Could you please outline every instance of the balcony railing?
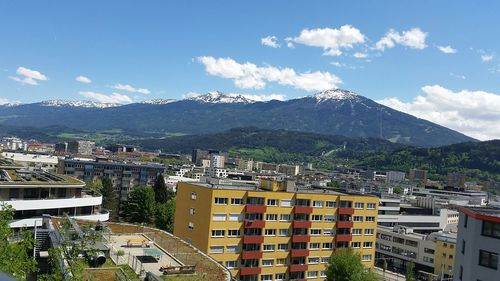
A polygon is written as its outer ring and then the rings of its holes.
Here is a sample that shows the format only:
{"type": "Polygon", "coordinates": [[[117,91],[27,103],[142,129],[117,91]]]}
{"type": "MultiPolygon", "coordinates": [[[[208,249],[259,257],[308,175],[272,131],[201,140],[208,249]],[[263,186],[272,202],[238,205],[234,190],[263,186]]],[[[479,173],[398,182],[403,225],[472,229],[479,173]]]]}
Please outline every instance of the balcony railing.
{"type": "Polygon", "coordinates": [[[293,221],[292,226],[294,228],[310,228],[312,223],[309,221],[293,221]]]}
{"type": "Polygon", "coordinates": [[[351,221],[338,221],[337,224],[337,228],[352,228],[353,226],[353,222],[351,221]]]}
{"type": "Polygon", "coordinates": [[[244,235],[243,238],[243,243],[246,244],[260,244],[264,242],[264,236],[260,235],[251,236],[249,235],[244,235]]]}
{"type": "Polygon", "coordinates": [[[246,205],[245,208],[245,212],[248,213],[265,213],[267,209],[267,206],[263,205],[246,205]]]}
{"type": "Polygon", "coordinates": [[[244,223],[244,227],[247,228],[264,228],[265,226],[265,221],[261,220],[245,220],[244,223]]]}
{"type": "Polygon", "coordinates": [[[294,206],[294,213],[299,214],[311,214],[313,210],[313,208],[309,206],[294,206]]]}
{"type": "Polygon", "coordinates": [[[336,241],[339,242],[347,242],[352,241],[352,235],[350,234],[337,234],[336,237],[336,241]]]}
{"type": "Polygon", "coordinates": [[[291,257],[307,257],[309,254],[309,250],[305,249],[292,249],[291,252],[291,257]]]}
{"type": "Polygon", "coordinates": [[[310,236],[308,235],[293,235],[292,237],[292,241],[293,243],[300,242],[310,242],[310,236]]]}
{"type": "Polygon", "coordinates": [[[261,259],[263,254],[263,252],[261,251],[242,251],[241,255],[241,259],[261,259]]]}
{"type": "Polygon", "coordinates": [[[296,272],[307,271],[308,267],[306,264],[292,264],[294,265],[290,265],[289,270],[291,272],[296,272]]]}
{"type": "Polygon", "coordinates": [[[259,267],[253,267],[243,268],[244,267],[240,268],[240,275],[258,275],[260,274],[262,269],[259,267]]]}
{"type": "Polygon", "coordinates": [[[354,208],[338,208],[338,214],[341,215],[350,215],[354,214],[354,208]]]}

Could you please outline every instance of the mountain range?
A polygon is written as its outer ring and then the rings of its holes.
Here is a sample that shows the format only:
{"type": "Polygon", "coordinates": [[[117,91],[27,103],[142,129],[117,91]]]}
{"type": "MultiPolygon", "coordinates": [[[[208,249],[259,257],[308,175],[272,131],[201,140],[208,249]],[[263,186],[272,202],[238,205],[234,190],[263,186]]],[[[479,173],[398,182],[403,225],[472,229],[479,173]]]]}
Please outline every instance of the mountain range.
{"type": "Polygon", "coordinates": [[[169,134],[201,134],[221,132],[233,128],[252,126],[267,129],[281,129],[351,137],[380,138],[396,143],[418,146],[438,146],[475,140],[463,134],[433,123],[401,112],[377,103],[370,99],[346,90],[332,89],[301,98],[286,100],[257,101],[242,95],[213,92],[203,95],[180,100],[159,99],[123,105],[76,101],[47,101],[38,103],[0,106],[0,124],[19,127],[34,127],[63,126],[73,129],[92,131],[101,130],[120,129],[126,132],[145,133],[151,132],[169,134]]]}

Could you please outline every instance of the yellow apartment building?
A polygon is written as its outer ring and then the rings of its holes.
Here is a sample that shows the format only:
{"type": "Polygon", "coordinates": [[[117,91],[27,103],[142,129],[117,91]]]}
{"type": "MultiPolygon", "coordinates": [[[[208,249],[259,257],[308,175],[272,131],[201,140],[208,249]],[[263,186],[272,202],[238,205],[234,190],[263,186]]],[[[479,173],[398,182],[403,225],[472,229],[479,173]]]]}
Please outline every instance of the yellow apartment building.
{"type": "Polygon", "coordinates": [[[453,277],[454,264],[455,260],[456,248],[456,234],[448,234],[444,233],[437,236],[436,239],[436,244],[434,260],[434,274],[441,278],[449,278],[453,277]]]}
{"type": "Polygon", "coordinates": [[[362,257],[362,261],[366,268],[373,268],[374,262],[377,218],[378,198],[372,196],[350,195],[323,189],[304,189],[296,187],[293,182],[262,180],[260,187],[247,185],[235,186],[198,183],[178,183],[174,230],[175,235],[189,242],[227,267],[235,278],[242,281],[289,280],[324,280],[326,265],[334,249],[351,247],[362,257]]]}

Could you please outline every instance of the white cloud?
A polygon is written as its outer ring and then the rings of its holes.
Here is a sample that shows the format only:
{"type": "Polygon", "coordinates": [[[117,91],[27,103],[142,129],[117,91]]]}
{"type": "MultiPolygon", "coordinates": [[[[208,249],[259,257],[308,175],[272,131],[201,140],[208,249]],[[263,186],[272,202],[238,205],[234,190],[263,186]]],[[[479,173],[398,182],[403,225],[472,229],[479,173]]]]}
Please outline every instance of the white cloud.
{"type": "Polygon", "coordinates": [[[457,50],[448,45],[449,46],[437,46],[438,49],[442,52],[446,54],[453,54],[457,53],[457,50]]]}
{"type": "Polygon", "coordinates": [[[368,54],[366,53],[361,52],[357,52],[352,55],[356,58],[367,58],[368,56],[368,54]]]}
{"type": "Polygon", "coordinates": [[[20,76],[9,76],[9,78],[22,84],[34,85],[38,85],[38,81],[45,81],[49,79],[45,76],[45,75],[38,71],[29,69],[24,67],[18,67],[16,71],[16,73],[20,76]]]}
{"type": "Polygon", "coordinates": [[[262,45],[274,48],[280,48],[280,43],[279,45],[278,40],[276,36],[266,36],[268,37],[261,38],[261,43],[262,45]]]}
{"type": "Polygon", "coordinates": [[[122,90],[127,91],[132,93],[149,94],[150,94],[150,90],[149,90],[145,88],[136,88],[128,84],[118,84],[109,87],[118,90],[122,90]]]}
{"type": "Polygon", "coordinates": [[[330,63],[332,65],[336,67],[340,67],[339,68],[347,66],[343,63],[337,62],[338,61],[334,61],[330,63]]]}
{"type": "Polygon", "coordinates": [[[482,56],[481,54],[481,60],[484,62],[488,62],[492,60],[493,60],[494,56],[492,55],[487,54],[483,54],[482,56]]]}
{"type": "Polygon", "coordinates": [[[341,49],[347,49],[352,48],[355,44],[365,43],[365,37],[360,30],[350,25],[345,25],[337,29],[327,28],[307,29],[303,29],[298,37],[293,38],[292,41],[296,43],[314,47],[319,47],[324,49],[323,55],[334,56],[340,56],[342,53],[341,49]]]}
{"type": "Polygon", "coordinates": [[[272,66],[264,66],[260,67],[252,63],[248,62],[241,64],[230,58],[216,58],[208,56],[198,57],[199,62],[205,65],[205,69],[208,74],[224,78],[232,79],[237,87],[244,89],[263,89],[269,81],[307,91],[314,91],[335,88],[337,84],[342,83],[341,79],[335,75],[328,72],[324,72],[318,71],[312,72],[296,73],[294,69],[290,68],[280,68],[272,66]]]}
{"type": "Polygon", "coordinates": [[[75,80],[79,82],[88,84],[92,82],[91,79],[88,78],[88,77],[80,75],[81,76],[76,77],[75,80]]]}
{"type": "Polygon", "coordinates": [[[413,28],[406,31],[398,32],[392,29],[388,32],[376,43],[374,48],[380,51],[384,51],[386,48],[389,49],[393,48],[397,44],[408,47],[414,49],[423,49],[427,47],[425,41],[428,34],[420,29],[418,28],[413,28]]]}
{"type": "Polygon", "coordinates": [[[122,104],[129,103],[133,102],[131,98],[129,96],[117,93],[108,94],[110,95],[95,92],[87,91],[80,91],[79,94],[87,98],[95,100],[102,103],[118,103],[122,104]]]}
{"type": "Polygon", "coordinates": [[[389,98],[378,101],[380,103],[393,108],[416,116],[458,131],[481,140],[498,139],[500,138],[500,106],[500,95],[483,91],[477,91],[463,90],[455,92],[438,85],[421,87],[424,94],[416,97],[410,102],[403,102],[396,98],[389,98]]]}
{"type": "Polygon", "coordinates": [[[5,98],[0,98],[0,105],[13,104],[20,104],[20,102],[18,101],[12,100],[5,98]]]}
{"type": "Polygon", "coordinates": [[[289,48],[293,48],[295,47],[293,43],[293,38],[289,37],[286,37],[284,40],[286,41],[288,49],[289,48]]]}
{"type": "Polygon", "coordinates": [[[456,78],[464,80],[466,79],[466,76],[458,74],[451,72],[450,71],[449,75],[456,78]]]}

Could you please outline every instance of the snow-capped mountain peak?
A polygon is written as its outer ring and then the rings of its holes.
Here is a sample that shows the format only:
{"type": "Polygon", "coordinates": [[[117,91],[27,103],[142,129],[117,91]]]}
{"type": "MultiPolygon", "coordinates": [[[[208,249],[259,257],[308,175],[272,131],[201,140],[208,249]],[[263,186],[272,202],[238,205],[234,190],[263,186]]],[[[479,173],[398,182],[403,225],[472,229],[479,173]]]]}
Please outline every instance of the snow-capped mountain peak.
{"type": "Polygon", "coordinates": [[[188,98],[188,100],[191,100],[204,103],[254,103],[255,101],[248,98],[242,95],[238,94],[226,94],[216,91],[214,92],[210,92],[206,94],[188,98]]]}
{"type": "Polygon", "coordinates": [[[359,99],[359,95],[358,95],[353,92],[341,89],[328,89],[330,90],[325,90],[315,94],[311,96],[316,99],[318,103],[330,100],[357,100],[359,99]]]}
{"type": "Polygon", "coordinates": [[[104,108],[121,106],[123,104],[115,103],[103,103],[91,101],[79,101],[59,100],[48,100],[46,101],[41,102],[42,107],[43,106],[52,107],[75,107],[96,108],[104,108]]]}
{"type": "Polygon", "coordinates": [[[161,105],[171,103],[177,101],[174,99],[152,99],[150,100],[145,100],[140,103],[145,104],[161,105]]]}

